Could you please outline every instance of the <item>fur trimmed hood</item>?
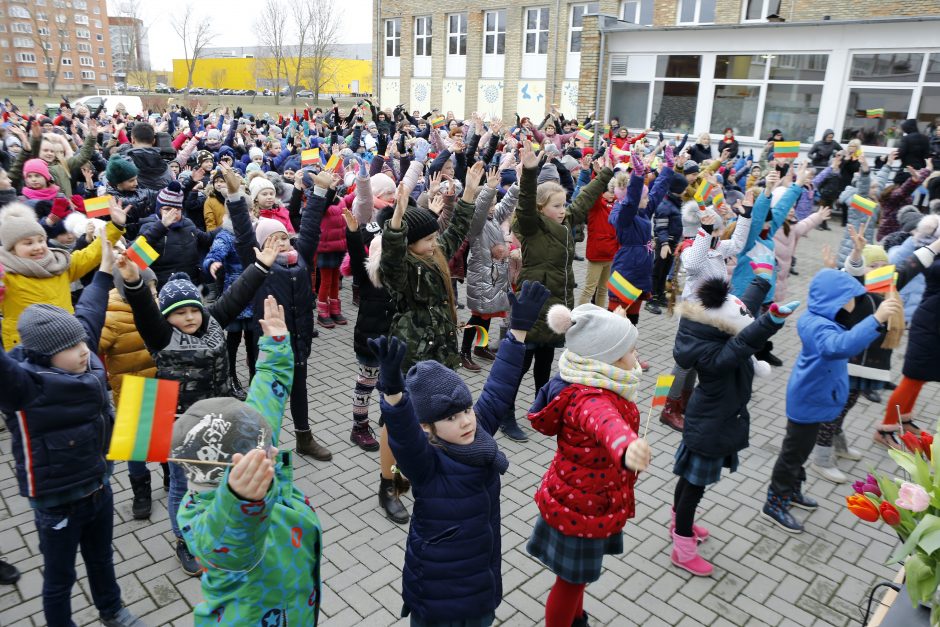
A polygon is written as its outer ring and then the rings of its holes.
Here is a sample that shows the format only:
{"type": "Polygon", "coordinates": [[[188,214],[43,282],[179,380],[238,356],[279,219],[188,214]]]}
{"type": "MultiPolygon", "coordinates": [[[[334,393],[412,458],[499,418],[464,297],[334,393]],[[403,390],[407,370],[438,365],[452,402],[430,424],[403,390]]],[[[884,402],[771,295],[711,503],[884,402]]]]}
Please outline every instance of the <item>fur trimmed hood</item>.
{"type": "MultiPolygon", "coordinates": [[[[742,330],[755,320],[749,314],[737,316],[727,313],[735,308],[728,303],[740,304],[743,311],[748,312],[742,301],[729,294],[729,300],[724,307],[717,309],[708,309],[698,302],[686,300],[678,305],[676,311],[680,319],[685,319],[712,327],[731,336],[735,336],[742,330]]],[[[769,363],[759,360],[752,356],[751,359],[754,366],[755,376],[762,378],[770,376],[772,369],[769,363]]]]}
{"type": "Polygon", "coordinates": [[[380,277],[380,266],[382,246],[382,235],[380,231],[373,238],[368,249],[368,256],[365,263],[366,270],[369,277],[374,286],[379,288],[383,286],[380,277]]]}

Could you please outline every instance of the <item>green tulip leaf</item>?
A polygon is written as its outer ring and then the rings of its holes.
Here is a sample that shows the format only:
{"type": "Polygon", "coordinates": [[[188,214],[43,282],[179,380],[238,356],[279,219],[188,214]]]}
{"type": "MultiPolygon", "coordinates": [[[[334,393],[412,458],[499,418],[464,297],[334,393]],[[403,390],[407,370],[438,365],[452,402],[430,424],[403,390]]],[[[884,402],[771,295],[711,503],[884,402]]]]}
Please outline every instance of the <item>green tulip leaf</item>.
{"type": "Polygon", "coordinates": [[[930,600],[935,589],[933,585],[934,579],[934,569],[930,567],[920,555],[916,553],[908,557],[905,563],[905,581],[912,604],[916,607],[918,603],[930,600]]]}

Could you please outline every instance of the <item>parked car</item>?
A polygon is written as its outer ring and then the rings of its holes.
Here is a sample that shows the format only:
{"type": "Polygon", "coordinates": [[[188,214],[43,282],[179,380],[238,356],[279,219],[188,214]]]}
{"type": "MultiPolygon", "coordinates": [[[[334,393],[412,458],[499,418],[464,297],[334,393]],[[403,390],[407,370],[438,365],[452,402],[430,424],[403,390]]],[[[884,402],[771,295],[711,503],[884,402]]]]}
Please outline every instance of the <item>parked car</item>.
{"type": "Polygon", "coordinates": [[[210,89],[205,90],[205,94],[208,95],[219,95],[219,90],[215,89],[210,88],[210,89]]]}
{"type": "Polygon", "coordinates": [[[161,83],[158,83],[155,88],[155,92],[158,93],[170,93],[169,91],[169,87],[165,84],[161,83]]]}
{"type": "Polygon", "coordinates": [[[243,90],[243,94],[241,95],[252,96],[256,96],[257,94],[256,90],[250,89],[246,90],[243,90]]]}
{"type": "Polygon", "coordinates": [[[207,92],[204,88],[198,87],[192,87],[189,91],[190,96],[191,95],[203,95],[207,92]]]}
{"type": "Polygon", "coordinates": [[[94,111],[99,105],[103,104],[106,114],[113,114],[117,109],[118,105],[123,104],[129,116],[135,116],[145,111],[141,98],[139,96],[119,95],[102,95],[100,96],[88,96],[80,98],[72,102],[73,108],[79,105],[84,104],[90,111],[94,111]]]}
{"type": "Polygon", "coordinates": [[[261,95],[266,96],[273,96],[274,94],[274,92],[272,90],[268,89],[264,89],[261,93],[261,95]]]}
{"type": "Polygon", "coordinates": [[[296,96],[300,98],[312,98],[313,96],[313,92],[309,90],[301,90],[297,92],[296,96]]]}

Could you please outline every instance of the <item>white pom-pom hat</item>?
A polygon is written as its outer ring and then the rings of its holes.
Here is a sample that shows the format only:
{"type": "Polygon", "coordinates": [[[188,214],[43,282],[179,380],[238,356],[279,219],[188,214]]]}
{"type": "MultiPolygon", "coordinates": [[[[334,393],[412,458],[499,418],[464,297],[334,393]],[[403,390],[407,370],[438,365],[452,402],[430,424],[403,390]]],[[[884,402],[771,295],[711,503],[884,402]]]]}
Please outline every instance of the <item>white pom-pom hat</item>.
{"type": "Polygon", "coordinates": [[[584,304],[570,310],[563,305],[557,304],[549,309],[546,317],[548,325],[554,332],[564,335],[567,349],[583,358],[593,359],[610,364],[615,363],[635,348],[638,338],[638,332],[635,326],[626,318],[592,304],[584,304]]]}

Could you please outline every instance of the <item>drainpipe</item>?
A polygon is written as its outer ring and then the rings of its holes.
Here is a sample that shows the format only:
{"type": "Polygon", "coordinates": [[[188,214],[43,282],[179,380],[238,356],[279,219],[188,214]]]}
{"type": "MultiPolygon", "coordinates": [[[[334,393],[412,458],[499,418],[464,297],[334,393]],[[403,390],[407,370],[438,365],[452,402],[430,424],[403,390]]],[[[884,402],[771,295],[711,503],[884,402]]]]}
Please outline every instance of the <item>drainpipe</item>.
{"type": "Polygon", "coordinates": [[[596,112],[595,119],[594,148],[596,152],[599,148],[600,142],[601,119],[606,116],[606,112],[602,108],[600,101],[603,76],[605,55],[606,35],[606,19],[602,27],[601,22],[604,16],[598,15],[598,29],[600,34],[598,68],[598,75],[596,85],[595,102],[596,112]]]}
{"type": "MultiPolygon", "coordinates": [[[[556,0],[555,4],[556,26],[556,44],[553,56],[554,57],[553,70],[554,75],[551,77],[552,91],[552,100],[548,103],[549,107],[553,103],[562,104],[558,96],[558,81],[554,79],[558,76],[558,70],[559,58],[562,57],[562,63],[566,63],[568,46],[566,37],[564,43],[558,41],[565,36],[566,30],[565,26],[568,24],[568,14],[561,16],[561,0],[556,0]],[[559,53],[563,48],[565,52],[563,56],[559,53]]],[[[564,69],[561,75],[564,76],[564,69]]]]}
{"type": "Polygon", "coordinates": [[[383,71],[385,42],[384,41],[384,32],[381,14],[381,0],[376,0],[376,5],[375,28],[374,32],[378,40],[376,48],[377,53],[374,65],[374,81],[373,88],[375,102],[379,103],[379,107],[381,107],[381,78],[383,71]]]}

